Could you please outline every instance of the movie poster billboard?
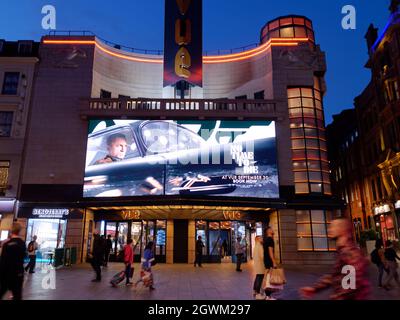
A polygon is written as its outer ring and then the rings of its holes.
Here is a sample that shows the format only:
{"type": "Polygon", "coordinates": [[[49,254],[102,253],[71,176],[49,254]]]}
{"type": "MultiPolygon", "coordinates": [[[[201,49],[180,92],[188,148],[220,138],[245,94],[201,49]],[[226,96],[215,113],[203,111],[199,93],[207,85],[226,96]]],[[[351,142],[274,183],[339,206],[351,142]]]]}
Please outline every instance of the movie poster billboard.
{"type": "Polygon", "coordinates": [[[168,121],[160,120],[91,120],[89,126],[84,187],[84,197],[117,197],[187,195],[265,198],[279,198],[279,189],[276,148],[275,121],[187,120],[168,121]]]}

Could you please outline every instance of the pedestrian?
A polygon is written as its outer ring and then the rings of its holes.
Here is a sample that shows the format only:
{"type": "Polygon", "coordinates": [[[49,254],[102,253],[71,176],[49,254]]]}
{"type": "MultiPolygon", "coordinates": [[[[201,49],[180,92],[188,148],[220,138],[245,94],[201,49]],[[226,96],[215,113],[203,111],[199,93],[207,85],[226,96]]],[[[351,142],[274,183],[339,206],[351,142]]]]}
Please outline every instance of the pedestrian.
{"type": "Polygon", "coordinates": [[[151,267],[155,263],[154,252],[154,244],[151,240],[146,246],[143,255],[141,269],[142,267],[141,274],[141,278],[138,282],[142,281],[146,287],[149,287],[150,291],[155,290],[154,285],[153,287],[154,281],[153,275],[151,267]]]}
{"type": "Polygon", "coordinates": [[[383,287],[382,282],[383,277],[385,270],[388,274],[389,272],[389,268],[388,270],[387,262],[384,256],[383,242],[380,238],[376,240],[375,248],[371,253],[371,262],[377,266],[378,270],[378,287],[381,288],[383,287]]]}
{"type": "Polygon", "coordinates": [[[26,266],[25,268],[25,272],[29,271],[30,274],[35,273],[36,259],[36,251],[37,251],[39,247],[36,241],[37,241],[37,237],[35,234],[32,239],[32,241],[30,241],[27,248],[29,260],[29,262],[26,266]]]}
{"type": "Polygon", "coordinates": [[[110,253],[112,249],[112,244],[111,235],[108,235],[106,240],[105,249],[105,256],[104,267],[107,267],[108,265],[110,254],[110,253]]]}
{"type": "Polygon", "coordinates": [[[223,252],[223,257],[227,256],[228,254],[228,244],[226,239],[225,238],[222,244],[223,252]]]}
{"type": "Polygon", "coordinates": [[[12,292],[13,300],[22,300],[22,291],[24,275],[24,261],[26,250],[25,242],[20,237],[20,233],[22,229],[21,225],[18,223],[14,223],[12,227],[10,239],[3,242],[2,247],[2,251],[0,263],[0,300],[9,289],[12,292]]]}
{"type": "Polygon", "coordinates": [[[329,227],[329,236],[336,240],[337,251],[335,264],[332,273],[324,276],[320,279],[313,286],[301,288],[299,293],[305,298],[310,298],[318,292],[332,287],[334,293],[329,297],[333,300],[366,300],[370,292],[370,285],[368,279],[368,261],[363,255],[360,249],[356,246],[352,237],[352,226],[349,220],[343,219],[337,219],[332,221],[329,227]],[[343,286],[342,283],[346,274],[342,274],[344,266],[351,266],[354,270],[354,280],[355,286],[343,286]]]}
{"type": "Polygon", "coordinates": [[[125,267],[126,286],[128,286],[132,285],[132,282],[130,280],[131,276],[132,264],[134,260],[134,254],[132,245],[133,241],[130,237],[127,241],[127,243],[124,247],[124,261],[126,268],[125,267]]]}
{"type": "Polygon", "coordinates": [[[199,267],[202,267],[202,259],[204,243],[203,244],[202,237],[200,236],[198,236],[198,240],[196,241],[195,250],[195,256],[194,267],[196,267],[196,263],[199,267]]]}
{"type": "Polygon", "coordinates": [[[96,274],[96,278],[91,281],[93,282],[100,282],[101,280],[101,266],[103,265],[105,252],[105,244],[98,233],[96,231],[94,235],[93,248],[91,258],[91,263],[92,267],[96,274]]]}
{"type": "MultiPolygon", "coordinates": [[[[267,227],[265,231],[265,238],[263,242],[264,264],[264,265],[266,272],[265,274],[268,274],[272,268],[276,268],[277,264],[275,260],[275,254],[274,247],[275,249],[274,236],[274,231],[271,227],[267,227]]],[[[267,288],[265,288],[265,300],[276,300],[272,295],[273,291],[267,288]]]]}
{"type": "Polygon", "coordinates": [[[253,295],[257,300],[261,300],[265,299],[265,297],[261,292],[261,288],[264,277],[265,272],[264,259],[263,240],[261,236],[256,236],[255,240],[255,244],[253,252],[253,263],[254,271],[256,275],[254,282],[253,289],[253,295]]]}
{"type": "Polygon", "coordinates": [[[399,278],[397,271],[398,265],[396,259],[400,260],[400,258],[393,247],[393,245],[392,241],[388,240],[386,242],[386,248],[384,254],[387,264],[389,270],[389,274],[387,278],[383,287],[387,290],[391,289],[390,285],[393,278],[396,282],[398,287],[400,287],[400,283],[399,278]]]}
{"type": "Polygon", "coordinates": [[[246,247],[246,246],[243,242],[242,244],[242,240],[240,236],[238,236],[235,245],[236,264],[236,271],[241,272],[242,272],[241,267],[242,262],[244,255],[246,247]]]}

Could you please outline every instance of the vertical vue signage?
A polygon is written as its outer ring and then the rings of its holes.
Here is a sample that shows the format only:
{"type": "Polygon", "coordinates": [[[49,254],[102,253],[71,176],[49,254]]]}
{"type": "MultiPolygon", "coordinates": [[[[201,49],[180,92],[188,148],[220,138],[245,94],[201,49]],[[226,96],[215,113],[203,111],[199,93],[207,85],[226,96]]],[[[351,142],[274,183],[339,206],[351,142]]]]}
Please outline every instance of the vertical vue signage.
{"type": "Polygon", "coordinates": [[[184,80],[194,85],[202,87],[202,0],[165,0],[165,27],[164,60],[164,87],[174,85],[179,81],[184,80]]]}

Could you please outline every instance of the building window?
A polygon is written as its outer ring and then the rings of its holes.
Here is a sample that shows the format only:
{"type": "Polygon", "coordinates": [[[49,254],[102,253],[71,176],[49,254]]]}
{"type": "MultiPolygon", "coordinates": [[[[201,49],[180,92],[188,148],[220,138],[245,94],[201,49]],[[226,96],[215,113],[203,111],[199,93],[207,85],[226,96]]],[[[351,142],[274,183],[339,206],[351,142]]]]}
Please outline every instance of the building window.
{"type": "Polygon", "coordinates": [[[262,91],[256,92],[254,95],[254,99],[257,99],[255,100],[259,99],[263,100],[265,99],[264,90],[262,91]]]}
{"type": "Polygon", "coordinates": [[[9,173],[10,163],[9,161],[0,161],[0,196],[5,196],[5,193],[7,189],[9,173]]]}
{"type": "Polygon", "coordinates": [[[18,72],[5,72],[2,90],[2,94],[7,95],[16,95],[18,90],[18,86],[20,73],[18,72]]]}
{"type": "Polygon", "coordinates": [[[100,92],[100,98],[107,99],[111,99],[112,95],[111,92],[101,89],[100,92]]]}
{"type": "Polygon", "coordinates": [[[322,193],[330,195],[331,193],[328,163],[325,133],[324,119],[322,107],[322,94],[320,90],[320,79],[315,76],[314,87],[288,88],[288,103],[292,143],[293,169],[295,181],[295,190],[297,194],[322,193]],[[300,167],[298,163],[305,163],[305,166],[300,167]]]}
{"type": "Polygon", "coordinates": [[[335,241],[328,238],[328,227],[332,220],[334,214],[330,211],[318,210],[298,210],[296,213],[298,251],[335,251],[335,241]]]}
{"type": "Polygon", "coordinates": [[[0,137],[9,137],[11,136],[11,132],[13,117],[13,112],[0,112],[0,137]]]}

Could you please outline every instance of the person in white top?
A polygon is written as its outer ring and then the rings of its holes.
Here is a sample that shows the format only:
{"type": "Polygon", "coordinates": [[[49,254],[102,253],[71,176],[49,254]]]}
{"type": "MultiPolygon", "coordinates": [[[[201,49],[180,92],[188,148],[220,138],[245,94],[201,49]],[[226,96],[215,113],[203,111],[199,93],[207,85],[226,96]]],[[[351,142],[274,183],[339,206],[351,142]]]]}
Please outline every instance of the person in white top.
{"type": "Polygon", "coordinates": [[[39,247],[36,241],[38,236],[34,235],[31,242],[28,245],[27,251],[28,251],[29,262],[25,268],[26,273],[27,272],[29,268],[29,273],[32,273],[36,272],[34,271],[36,264],[36,251],[37,251],[39,247]]]}
{"type": "Polygon", "coordinates": [[[253,290],[254,290],[253,295],[258,300],[264,300],[265,296],[260,292],[265,272],[264,257],[263,240],[261,236],[257,236],[255,239],[255,245],[253,251],[253,266],[256,276],[254,281],[253,290]]]}

